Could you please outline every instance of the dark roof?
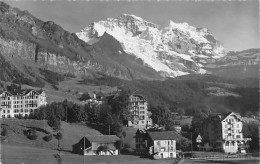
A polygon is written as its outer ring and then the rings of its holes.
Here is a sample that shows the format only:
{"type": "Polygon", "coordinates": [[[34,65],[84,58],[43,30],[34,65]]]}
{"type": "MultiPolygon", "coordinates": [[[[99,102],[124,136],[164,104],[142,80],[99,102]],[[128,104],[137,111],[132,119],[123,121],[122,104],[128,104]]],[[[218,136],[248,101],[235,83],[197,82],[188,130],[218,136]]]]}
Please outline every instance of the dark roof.
{"type": "Polygon", "coordinates": [[[177,133],[178,132],[172,131],[164,131],[160,132],[148,132],[149,137],[153,140],[177,140],[181,139],[182,136],[177,133]]]}
{"type": "Polygon", "coordinates": [[[105,97],[105,96],[101,91],[97,93],[96,92],[96,97],[105,97]]]}
{"type": "Polygon", "coordinates": [[[231,112],[228,113],[227,112],[221,120],[222,121],[227,117],[232,114],[236,115],[240,120],[242,120],[241,116],[237,113],[231,112]]]}
{"type": "Polygon", "coordinates": [[[219,113],[211,116],[206,119],[205,121],[210,122],[220,122],[227,118],[229,115],[233,114],[238,118],[241,120],[243,119],[241,118],[240,114],[233,112],[229,112],[227,113],[219,113]]]}
{"type": "Polygon", "coordinates": [[[120,139],[115,135],[89,135],[84,137],[91,142],[105,143],[109,143],[113,142],[112,143],[117,141],[118,140],[120,139]]]}
{"type": "Polygon", "coordinates": [[[0,90],[0,94],[3,94],[1,93],[6,92],[12,95],[13,96],[18,96],[16,95],[23,96],[27,94],[32,91],[33,91],[37,94],[39,95],[40,94],[44,91],[42,90],[38,90],[38,91],[31,89],[24,89],[20,90],[8,91],[3,91],[1,92],[0,90]]]}

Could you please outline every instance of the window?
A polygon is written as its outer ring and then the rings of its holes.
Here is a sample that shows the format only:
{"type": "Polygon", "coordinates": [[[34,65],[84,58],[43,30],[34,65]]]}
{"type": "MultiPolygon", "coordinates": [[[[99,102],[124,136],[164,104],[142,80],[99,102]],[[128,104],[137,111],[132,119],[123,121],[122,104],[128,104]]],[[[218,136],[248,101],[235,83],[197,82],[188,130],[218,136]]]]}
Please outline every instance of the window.
{"type": "Polygon", "coordinates": [[[240,138],[240,135],[236,135],[236,138],[240,138]]]}
{"type": "Polygon", "coordinates": [[[165,151],[166,149],[167,148],[163,147],[162,146],[161,151],[165,151]]]}
{"type": "Polygon", "coordinates": [[[157,145],[160,146],[160,141],[157,141],[157,145]]]}
{"type": "Polygon", "coordinates": [[[10,110],[7,110],[7,113],[10,113],[10,110]]]}
{"type": "Polygon", "coordinates": [[[225,126],[226,129],[228,127],[226,123],[225,126]]]}

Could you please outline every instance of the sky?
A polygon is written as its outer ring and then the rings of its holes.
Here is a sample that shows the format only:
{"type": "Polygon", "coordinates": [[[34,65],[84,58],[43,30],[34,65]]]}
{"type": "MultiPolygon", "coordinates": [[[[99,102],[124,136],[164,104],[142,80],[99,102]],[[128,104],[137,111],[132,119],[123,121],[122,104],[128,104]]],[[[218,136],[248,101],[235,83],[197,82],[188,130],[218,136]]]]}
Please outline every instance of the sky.
{"type": "Polygon", "coordinates": [[[253,48],[257,48],[259,43],[259,0],[235,1],[198,1],[158,1],[150,0],[150,2],[146,1],[127,1],[115,0],[117,1],[105,0],[101,1],[67,0],[52,1],[48,0],[30,0],[12,1],[5,1],[13,7],[28,11],[38,18],[47,21],[53,21],[61,26],[65,29],[71,32],[78,32],[91,23],[106,19],[107,18],[115,18],[124,13],[136,15],[146,20],[157,24],[163,27],[167,26],[170,20],[177,23],[181,23],[186,22],[191,25],[197,27],[203,27],[208,28],[215,38],[223,43],[225,48],[229,51],[238,51],[253,48]]]}

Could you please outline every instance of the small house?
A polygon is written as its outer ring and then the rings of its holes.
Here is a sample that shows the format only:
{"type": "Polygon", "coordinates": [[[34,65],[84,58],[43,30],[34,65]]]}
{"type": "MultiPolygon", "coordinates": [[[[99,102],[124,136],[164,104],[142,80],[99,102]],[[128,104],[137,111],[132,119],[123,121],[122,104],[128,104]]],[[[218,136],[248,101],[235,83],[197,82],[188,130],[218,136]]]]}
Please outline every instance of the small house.
{"type": "Polygon", "coordinates": [[[116,141],[120,140],[119,139],[116,135],[87,135],[89,136],[84,136],[79,142],[74,145],[73,146],[73,152],[78,154],[91,155],[118,155],[118,150],[115,146],[116,141]]]}
{"type": "Polygon", "coordinates": [[[176,158],[176,142],[182,137],[177,132],[173,131],[163,131],[149,132],[145,132],[138,130],[136,134],[136,147],[137,151],[143,151],[143,153],[151,155],[152,157],[156,159],[171,158],[176,158]]]}

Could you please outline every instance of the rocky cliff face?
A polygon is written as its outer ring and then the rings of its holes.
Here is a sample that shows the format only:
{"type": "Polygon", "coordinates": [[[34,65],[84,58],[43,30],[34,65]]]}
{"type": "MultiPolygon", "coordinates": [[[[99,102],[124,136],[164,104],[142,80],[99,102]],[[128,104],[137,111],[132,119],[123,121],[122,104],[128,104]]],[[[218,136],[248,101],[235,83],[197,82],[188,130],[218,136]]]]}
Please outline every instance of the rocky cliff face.
{"type": "Polygon", "coordinates": [[[88,45],[77,37],[75,34],[70,33],[51,21],[44,22],[36,18],[26,11],[20,11],[19,9],[13,8],[2,2],[0,2],[0,52],[3,57],[7,59],[6,61],[13,65],[13,67],[18,69],[19,72],[25,74],[24,65],[28,64],[32,67],[42,68],[51,70],[62,73],[71,73],[77,75],[86,75],[97,72],[107,75],[125,79],[131,79],[131,78],[127,69],[109,59],[105,56],[101,56],[101,52],[103,52],[102,47],[88,45]]]}
{"type": "Polygon", "coordinates": [[[231,51],[224,57],[216,60],[214,63],[217,66],[215,67],[231,66],[248,65],[258,65],[260,60],[260,49],[249,49],[247,50],[235,52],[231,51]]]}
{"type": "Polygon", "coordinates": [[[205,69],[209,70],[209,72],[215,74],[219,76],[238,78],[257,78],[259,77],[259,73],[260,49],[249,49],[247,50],[235,52],[229,52],[225,57],[217,59],[213,61],[205,66],[205,69]]]}
{"type": "Polygon", "coordinates": [[[214,38],[207,28],[198,28],[191,26],[186,23],[175,23],[171,21],[167,27],[160,28],[159,25],[146,21],[139,17],[132,15],[124,14],[116,18],[107,18],[106,20],[92,23],[76,35],[88,44],[98,45],[101,37],[106,33],[114,37],[119,42],[126,53],[142,60],[144,64],[152,68],[158,72],[163,76],[175,77],[178,76],[191,73],[205,73],[206,71],[202,68],[204,64],[212,60],[225,56],[226,52],[222,44],[214,38]]]}

